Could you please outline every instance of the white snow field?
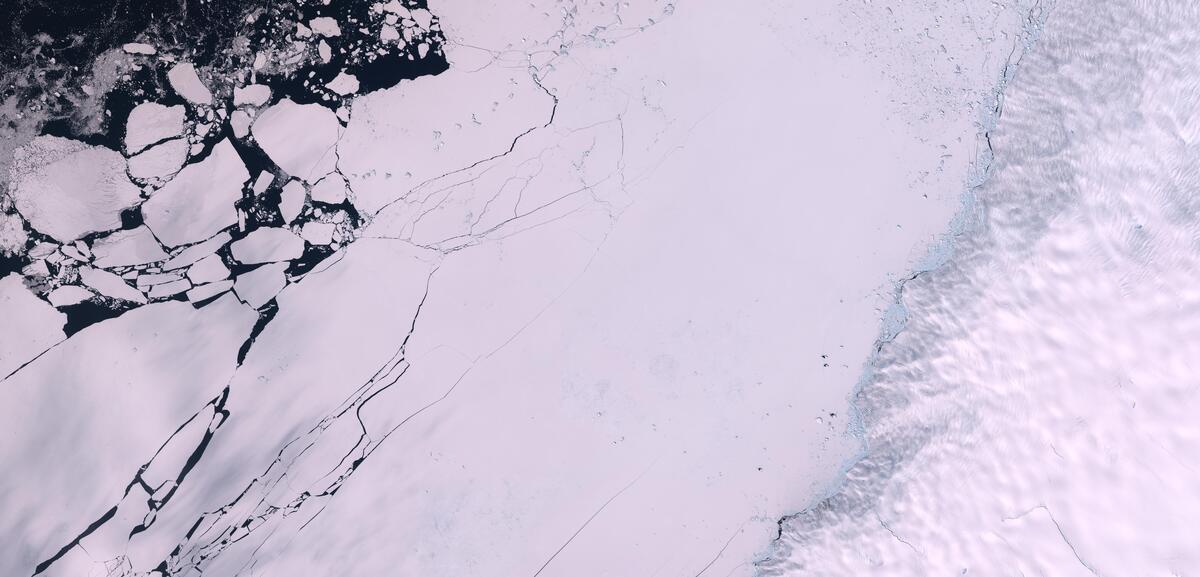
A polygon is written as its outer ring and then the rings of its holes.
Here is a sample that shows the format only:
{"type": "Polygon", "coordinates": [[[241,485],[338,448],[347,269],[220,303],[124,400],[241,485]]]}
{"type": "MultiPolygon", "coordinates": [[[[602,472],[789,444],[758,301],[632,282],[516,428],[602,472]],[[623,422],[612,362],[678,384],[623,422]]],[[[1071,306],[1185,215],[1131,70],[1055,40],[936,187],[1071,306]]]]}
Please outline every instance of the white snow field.
{"type": "MultiPolygon", "coordinates": [[[[446,37],[450,69],[325,107],[243,90],[231,99],[263,108],[250,125],[178,171],[166,151],[136,169],[137,178],[170,179],[140,206],[145,226],[95,243],[97,260],[150,264],[129,270],[104,271],[80,242],[59,251],[80,263],[83,284],[133,310],[62,339],[62,317],[47,303],[38,346],[20,350],[14,368],[47,351],[1,383],[19,414],[0,425],[0,470],[0,522],[0,575],[392,575],[508,577],[667,575],[748,576],[789,561],[777,537],[784,519],[826,497],[861,449],[850,401],[900,280],[929,265],[928,250],[947,229],[987,145],[982,133],[1041,13],[1034,2],[913,2],[889,6],[768,0],[732,7],[722,2],[435,2],[426,11],[381,4],[405,39],[438,23],[446,37]],[[248,229],[242,201],[252,174],[234,144],[251,138],[284,174],[255,170],[253,193],[263,194],[275,177],[290,177],[276,201],[283,223],[248,229]],[[315,244],[334,254],[309,269],[302,261],[315,244]],[[365,223],[352,231],[345,221],[356,210],[365,223]]],[[[180,63],[168,78],[193,116],[229,109],[211,72],[180,63]]],[[[89,231],[121,228],[119,209],[141,201],[134,185],[132,201],[106,203],[103,223],[43,210],[39,221],[64,243],[89,231]]],[[[353,29],[311,19],[304,30],[331,41],[353,29]]],[[[62,197],[83,191],[55,181],[62,197]]]]}
{"type": "Polygon", "coordinates": [[[1175,2],[1093,2],[1062,0],[1054,5],[1036,49],[1027,56],[1006,94],[1004,114],[990,138],[995,152],[994,177],[980,188],[976,226],[963,232],[951,262],[904,285],[907,327],[881,350],[877,369],[856,400],[863,412],[869,450],[837,494],[813,510],[788,522],[767,575],[869,575],[1098,576],[1200,574],[1200,554],[1194,529],[1200,521],[1200,502],[1195,491],[1200,459],[1200,257],[1200,220],[1195,79],[1200,77],[1200,48],[1193,33],[1200,24],[1200,8],[1175,2]]]}

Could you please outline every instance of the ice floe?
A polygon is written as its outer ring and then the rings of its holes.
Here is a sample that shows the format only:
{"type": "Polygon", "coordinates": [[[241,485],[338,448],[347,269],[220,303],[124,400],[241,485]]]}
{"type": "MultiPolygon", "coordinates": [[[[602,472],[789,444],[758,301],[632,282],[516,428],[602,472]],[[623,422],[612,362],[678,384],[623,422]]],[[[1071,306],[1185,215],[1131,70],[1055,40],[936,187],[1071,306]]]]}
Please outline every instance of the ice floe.
{"type": "Polygon", "coordinates": [[[92,292],[82,287],[74,285],[63,285],[49,292],[46,296],[47,300],[55,307],[63,307],[78,304],[95,296],[92,292]]]}
{"type": "Polygon", "coordinates": [[[55,136],[40,136],[15,152],[11,174],[13,186],[11,193],[17,209],[34,229],[63,242],[68,242],[92,232],[100,232],[120,228],[122,211],[140,202],[140,189],[130,181],[126,173],[125,159],[118,152],[55,136]]]}
{"type": "Polygon", "coordinates": [[[281,198],[279,205],[279,210],[285,223],[290,223],[296,219],[301,213],[306,203],[307,192],[303,184],[297,180],[292,180],[282,187],[281,198]]]}
{"type": "Polygon", "coordinates": [[[153,299],[165,298],[188,291],[192,286],[188,280],[184,279],[179,279],[151,286],[148,292],[148,296],[153,299]]]}
{"type": "Polygon", "coordinates": [[[251,307],[256,309],[263,306],[273,299],[285,288],[287,283],[285,272],[290,263],[284,262],[263,265],[236,278],[233,289],[239,299],[251,307]]]}
{"type": "Polygon", "coordinates": [[[359,90],[360,84],[356,76],[343,71],[332,80],[326,84],[326,88],[332,92],[340,96],[344,96],[355,93],[359,90]]]}
{"type": "Polygon", "coordinates": [[[128,170],[131,177],[145,181],[154,179],[165,180],[175,175],[181,168],[187,160],[190,148],[189,143],[183,139],[176,139],[152,147],[128,159],[128,170]]]}
{"type": "Polygon", "coordinates": [[[111,298],[145,305],[148,301],[145,295],[116,274],[103,270],[90,267],[83,267],[79,269],[80,279],[83,284],[91,288],[101,295],[111,298]]]}
{"type": "Polygon", "coordinates": [[[193,283],[202,284],[228,279],[230,272],[219,256],[214,254],[204,258],[195,263],[188,269],[187,276],[193,283]]]}
{"type": "Polygon", "coordinates": [[[332,242],[334,233],[336,229],[336,225],[332,223],[312,221],[306,223],[302,226],[301,235],[304,240],[314,245],[328,245],[332,242]]]}
{"type": "Polygon", "coordinates": [[[252,231],[243,238],[233,242],[230,247],[232,257],[239,262],[245,264],[254,264],[283,261],[298,258],[303,255],[304,247],[304,240],[290,230],[282,228],[264,227],[252,231]]]}
{"type": "Polygon", "coordinates": [[[251,177],[239,155],[227,139],[214,146],[210,155],[202,161],[187,166],[166,185],[155,193],[141,206],[145,223],[166,246],[171,247],[197,242],[211,237],[222,229],[237,223],[238,215],[234,203],[241,198],[242,186],[251,177]]]}
{"type": "Polygon", "coordinates": [[[341,128],[335,114],[319,104],[298,104],[289,99],[284,99],[264,111],[253,123],[251,131],[258,144],[279,167],[290,175],[310,183],[316,182],[334,170],[337,162],[336,146],[341,128]]]}
{"type": "Polygon", "coordinates": [[[242,87],[238,87],[234,89],[234,106],[261,106],[265,104],[270,100],[271,94],[271,90],[268,86],[260,84],[253,84],[242,87]]]}
{"type": "Polygon", "coordinates": [[[143,43],[127,43],[122,46],[122,48],[127,54],[143,55],[154,55],[157,51],[153,46],[143,43]]]}
{"type": "Polygon", "coordinates": [[[139,265],[166,260],[168,256],[151,232],[149,228],[143,225],[133,229],[118,231],[96,240],[91,249],[95,258],[94,265],[98,267],[105,268],[139,265]]]}
{"type": "Polygon", "coordinates": [[[186,267],[214,253],[231,240],[232,236],[227,231],[223,231],[210,238],[182,249],[163,265],[163,270],[173,270],[186,267]]]}
{"type": "Polygon", "coordinates": [[[318,182],[312,186],[309,192],[312,201],[330,204],[339,204],[347,199],[347,185],[344,179],[338,174],[331,174],[318,182]]]}
{"type": "Polygon", "coordinates": [[[127,154],[133,155],[158,142],[183,135],[186,113],[185,108],[179,105],[167,106],[154,102],[146,102],[135,107],[130,113],[127,121],[124,141],[127,154]]]}
{"type": "Polygon", "coordinates": [[[337,20],[331,17],[320,17],[312,19],[308,23],[308,28],[318,35],[329,37],[335,37],[341,34],[340,28],[337,20]]]}
{"type": "Polygon", "coordinates": [[[196,105],[211,105],[213,101],[212,94],[198,76],[193,64],[189,62],[184,62],[173,67],[168,74],[168,79],[173,89],[186,100],[196,105]]]}
{"type": "Polygon", "coordinates": [[[232,289],[234,284],[234,280],[225,280],[212,283],[199,285],[194,287],[186,293],[188,300],[197,303],[201,303],[232,289]]]}

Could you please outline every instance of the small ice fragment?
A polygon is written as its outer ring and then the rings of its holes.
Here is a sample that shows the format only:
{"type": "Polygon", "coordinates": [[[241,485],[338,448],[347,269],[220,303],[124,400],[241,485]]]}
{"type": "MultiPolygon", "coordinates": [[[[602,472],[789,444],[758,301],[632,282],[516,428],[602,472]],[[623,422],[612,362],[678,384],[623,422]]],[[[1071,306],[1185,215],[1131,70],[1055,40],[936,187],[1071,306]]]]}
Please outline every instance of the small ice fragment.
{"type": "Polygon", "coordinates": [[[97,267],[108,268],[146,264],[166,260],[168,256],[151,232],[146,226],[140,226],[131,230],[118,231],[97,240],[92,249],[96,259],[94,263],[97,267]]]}
{"type": "Polygon", "coordinates": [[[191,288],[191,283],[185,279],[180,279],[166,283],[154,285],[149,292],[149,297],[155,299],[168,297],[185,292],[191,288]]]}
{"type": "Polygon", "coordinates": [[[312,187],[310,191],[311,199],[316,202],[321,202],[329,204],[339,204],[346,200],[347,185],[344,179],[340,175],[335,173],[328,176],[320,181],[312,187]]]}
{"type": "Polygon", "coordinates": [[[312,221],[304,224],[301,231],[302,238],[313,245],[329,245],[332,241],[333,234],[336,228],[336,224],[312,221]]]}
{"type": "Polygon", "coordinates": [[[145,295],[125,282],[121,277],[110,272],[88,267],[80,268],[81,281],[87,286],[93,289],[102,295],[115,299],[143,304],[147,302],[145,295]]]}
{"type": "Polygon", "coordinates": [[[193,65],[187,61],[177,65],[168,72],[168,80],[175,91],[188,101],[198,105],[212,105],[212,94],[199,78],[193,65]]]}
{"type": "Polygon", "coordinates": [[[326,84],[326,88],[332,92],[341,96],[352,94],[357,92],[359,88],[359,82],[356,76],[347,73],[343,71],[338,74],[335,78],[326,84]]]}
{"type": "Polygon", "coordinates": [[[214,254],[204,258],[192,265],[188,271],[187,276],[193,283],[200,284],[213,282],[225,279],[229,277],[230,272],[219,256],[214,254]]]}
{"type": "Polygon", "coordinates": [[[189,143],[183,139],[176,139],[155,146],[132,157],[128,161],[128,169],[131,176],[140,180],[146,181],[154,179],[165,180],[177,174],[188,158],[189,143]]]}
{"type": "Polygon", "coordinates": [[[304,247],[304,240],[288,229],[268,227],[256,229],[243,238],[232,243],[230,248],[233,258],[242,264],[253,264],[282,261],[298,258],[303,255],[304,247]]]}
{"type": "Polygon", "coordinates": [[[320,17],[311,19],[308,23],[308,27],[316,34],[327,37],[335,37],[340,35],[340,28],[336,19],[329,17],[320,17]]]}
{"type": "Polygon", "coordinates": [[[261,106],[269,101],[272,92],[268,86],[260,84],[252,84],[244,87],[239,87],[234,89],[234,102],[235,106],[261,106]]]}
{"type": "Polygon", "coordinates": [[[296,219],[302,211],[306,200],[306,192],[304,187],[299,180],[291,180],[282,188],[279,210],[285,223],[290,223],[296,219]]]}
{"type": "Polygon", "coordinates": [[[287,283],[285,273],[289,263],[281,262],[264,265],[251,271],[238,276],[234,283],[234,291],[241,301],[253,308],[257,309],[268,303],[285,288],[287,283]]]}
{"type": "Polygon", "coordinates": [[[232,289],[234,284],[234,280],[226,280],[197,286],[187,292],[187,296],[188,300],[194,303],[203,302],[232,289]]]}
{"type": "Polygon", "coordinates": [[[125,43],[122,48],[127,54],[148,55],[153,55],[156,53],[156,49],[152,46],[142,43],[125,43]]]}
{"type": "Polygon", "coordinates": [[[184,249],[167,261],[162,267],[164,271],[173,270],[186,267],[214,253],[221,247],[231,240],[231,236],[229,232],[223,231],[211,238],[199,243],[184,249]]]}
{"type": "Polygon", "coordinates": [[[93,297],[93,293],[82,287],[71,285],[65,285],[51,291],[46,298],[54,307],[63,307],[78,304],[93,297]]]}
{"type": "Polygon", "coordinates": [[[126,122],[125,145],[127,153],[131,155],[138,153],[154,143],[181,136],[184,130],[185,116],[185,110],[183,106],[166,106],[153,102],[146,102],[135,107],[130,113],[126,122]]]}

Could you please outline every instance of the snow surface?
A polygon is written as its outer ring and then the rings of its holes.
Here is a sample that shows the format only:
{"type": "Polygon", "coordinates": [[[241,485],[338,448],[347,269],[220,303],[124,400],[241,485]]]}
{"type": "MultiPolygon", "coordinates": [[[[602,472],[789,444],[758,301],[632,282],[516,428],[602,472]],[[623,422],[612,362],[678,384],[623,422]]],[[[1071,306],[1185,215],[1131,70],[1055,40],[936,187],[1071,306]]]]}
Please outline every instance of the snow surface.
{"type": "Polygon", "coordinates": [[[868,451],[835,497],[784,526],[778,559],[766,575],[1054,575],[1058,576],[1195,575],[1200,569],[1194,529],[1200,517],[1195,489],[1200,463],[1200,291],[1200,256],[1195,239],[1200,222],[1195,166],[1198,48],[1190,39],[1200,15],[1171,2],[1092,2],[1069,0],[1056,3],[1035,49],[1024,60],[1006,96],[1004,114],[990,138],[996,154],[995,176],[978,190],[980,226],[966,231],[949,263],[906,284],[907,326],[881,353],[878,372],[857,398],[864,411],[868,451]]]}
{"type": "MultiPolygon", "coordinates": [[[[151,303],[86,328],[4,382],[11,401],[29,409],[1,425],[0,465],[19,464],[20,478],[0,476],[0,540],[13,544],[0,559],[0,574],[24,575],[62,551],[48,573],[147,575],[391,575],[452,576],[751,575],[778,557],[780,522],[826,495],[859,449],[848,399],[877,345],[879,323],[894,289],[950,220],[984,140],[976,122],[997,104],[992,91],[1021,45],[1030,3],[881,6],[695,2],[580,3],[536,0],[526,3],[434,1],[431,11],[389,6],[407,38],[417,26],[445,26],[449,42],[422,51],[446,50],[452,68],[352,99],[338,114],[321,105],[283,100],[260,113],[250,129],[254,140],[288,177],[279,208],[289,223],[305,210],[304,237],[331,232],[340,245],[327,260],[234,267],[237,278],[190,286],[217,277],[219,258],[252,261],[299,257],[306,244],[292,231],[251,222],[234,207],[251,175],[228,140],[182,171],[142,205],[146,225],[174,254],[162,269],[113,273],[83,266],[82,281],[117,298],[186,294],[189,301],[151,303]],[[305,205],[305,186],[343,180],[365,225],[351,232],[348,213],[305,205]],[[737,49],[715,48],[713,32],[737,27],[737,49]]],[[[199,83],[189,65],[188,82],[171,81],[181,94],[199,83]]],[[[86,260],[84,245],[62,249],[86,260]]]]}
{"type": "MultiPolygon", "coordinates": [[[[48,558],[81,530],[76,524],[84,518],[90,523],[120,500],[134,473],[189,418],[219,394],[234,372],[236,351],[258,316],[230,296],[197,311],[189,303],[171,302],[149,305],[80,332],[2,383],[10,403],[29,410],[12,412],[0,425],[0,462],[21,464],[19,475],[0,474],[0,533],[23,536],[6,542],[0,561],[0,572],[6,575],[32,574],[34,565],[48,558]]],[[[119,519],[141,521],[145,516],[145,493],[121,507],[119,519]]],[[[128,531],[123,535],[96,533],[92,541],[103,550],[128,537],[128,531]]]]}
{"type": "Polygon", "coordinates": [[[24,285],[19,277],[8,276],[0,279],[0,319],[4,319],[4,330],[0,332],[0,379],[8,375],[47,349],[65,338],[62,328],[67,318],[45,302],[40,300],[24,285]]]}

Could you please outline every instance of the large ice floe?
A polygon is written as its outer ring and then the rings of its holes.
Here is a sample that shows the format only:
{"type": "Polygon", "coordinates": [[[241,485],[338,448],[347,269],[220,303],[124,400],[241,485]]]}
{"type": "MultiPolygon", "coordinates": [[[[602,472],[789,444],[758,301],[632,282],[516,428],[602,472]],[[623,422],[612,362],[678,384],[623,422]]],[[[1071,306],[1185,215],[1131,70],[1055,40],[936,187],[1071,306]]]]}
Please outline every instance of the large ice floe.
{"type": "Polygon", "coordinates": [[[17,209],[35,230],[62,242],[69,242],[91,233],[121,228],[121,212],[140,202],[139,189],[128,179],[124,158],[117,152],[100,147],[53,136],[40,136],[14,153],[9,181],[11,194],[17,209]]]}
{"type": "MultiPolygon", "coordinates": [[[[1044,13],[1039,2],[818,6],[807,3],[629,2],[353,2],[330,0],[276,3],[235,13],[249,27],[217,55],[145,40],[118,51],[138,84],[109,91],[127,110],[100,139],[37,135],[14,153],[0,227],[0,313],[13,320],[0,337],[0,383],[23,412],[0,429],[0,479],[0,575],[391,575],[454,576],[749,575],[792,568],[799,513],[817,511],[863,452],[850,398],[894,317],[895,292],[910,285],[988,159],[990,123],[1044,13]],[[714,31],[739,29],[737,49],[713,43],[714,31]]],[[[870,521],[886,530],[898,522],[881,512],[870,521]]]]}

